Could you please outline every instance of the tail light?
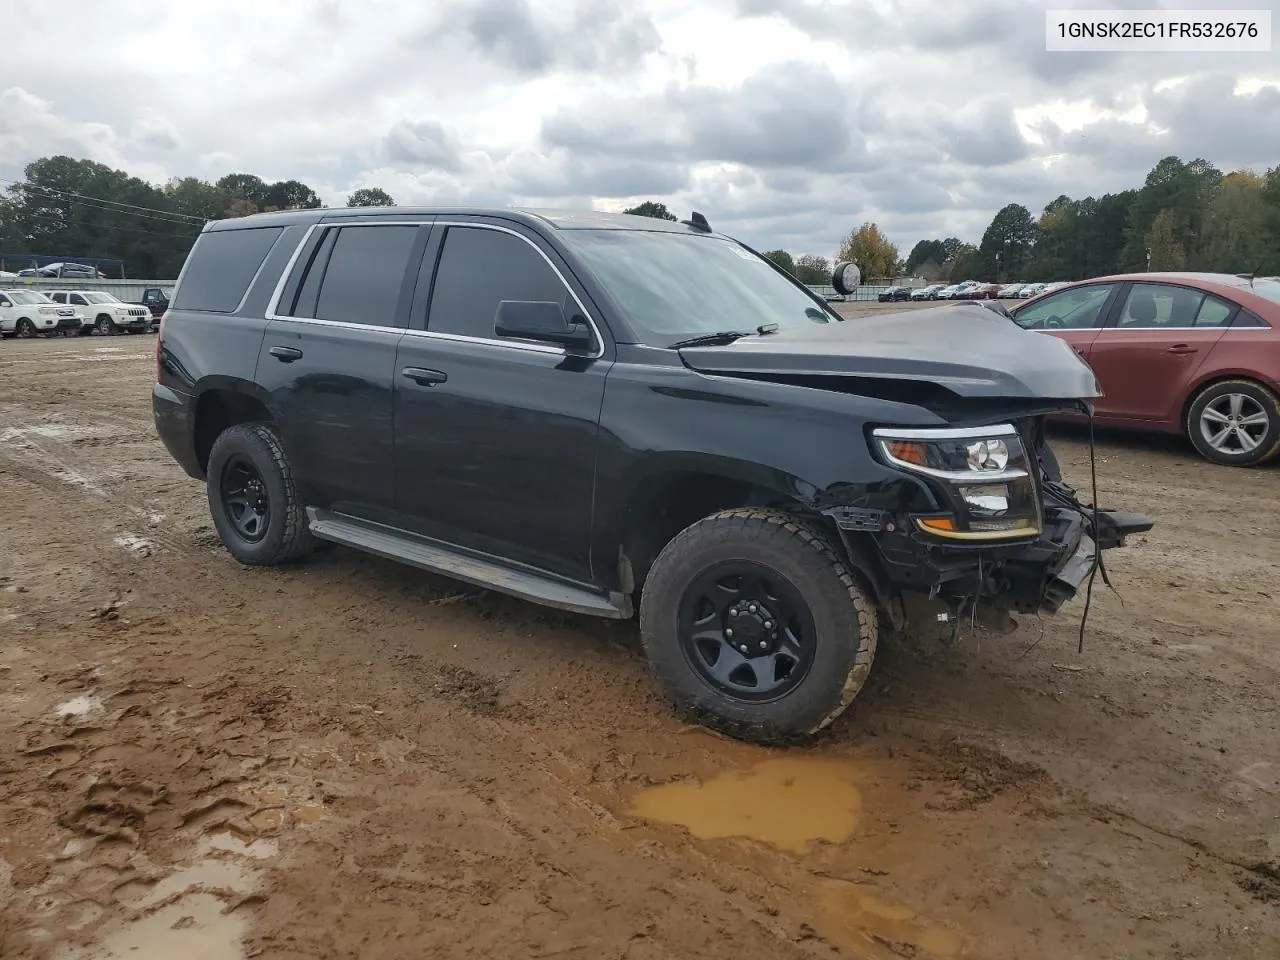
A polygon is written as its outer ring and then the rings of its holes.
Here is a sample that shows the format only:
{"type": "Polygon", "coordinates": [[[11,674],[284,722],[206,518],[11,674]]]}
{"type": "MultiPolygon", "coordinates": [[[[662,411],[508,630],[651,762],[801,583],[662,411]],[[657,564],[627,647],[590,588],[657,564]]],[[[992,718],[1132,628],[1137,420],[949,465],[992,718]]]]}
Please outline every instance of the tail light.
{"type": "Polygon", "coordinates": [[[159,326],[157,332],[155,356],[155,361],[156,365],[155,370],[156,381],[159,382],[161,378],[162,364],[161,360],[162,352],[162,346],[164,327],[168,314],[168,309],[162,313],[159,326]]]}

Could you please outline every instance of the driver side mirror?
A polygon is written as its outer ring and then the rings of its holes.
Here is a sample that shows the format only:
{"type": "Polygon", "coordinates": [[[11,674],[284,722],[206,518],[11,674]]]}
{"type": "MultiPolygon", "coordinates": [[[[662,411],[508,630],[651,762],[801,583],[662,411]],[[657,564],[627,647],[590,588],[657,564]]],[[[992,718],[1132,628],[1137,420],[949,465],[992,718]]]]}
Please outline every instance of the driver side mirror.
{"type": "Polygon", "coordinates": [[[579,315],[568,315],[561,303],[552,301],[500,301],[495,316],[495,332],[497,336],[516,338],[561,345],[570,349],[586,349],[592,344],[592,333],[584,318],[579,315]]]}

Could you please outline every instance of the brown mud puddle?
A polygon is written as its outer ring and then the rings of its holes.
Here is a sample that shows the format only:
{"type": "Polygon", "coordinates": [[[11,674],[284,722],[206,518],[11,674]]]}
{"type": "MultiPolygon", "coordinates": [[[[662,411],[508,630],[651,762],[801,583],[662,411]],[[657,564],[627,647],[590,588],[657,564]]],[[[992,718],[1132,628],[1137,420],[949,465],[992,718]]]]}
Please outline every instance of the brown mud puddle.
{"type": "MultiPolygon", "coordinates": [[[[796,855],[803,861],[816,841],[840,846],[852,842],[863,811],[862,786],[867,780],[851,762],[832,758],[798,756],[765,760],[744,771],[729,771],[704,782],[677,782],[646,789],[633,797],[629,813],[644,819],[684,827],[695,839],[750,839],[796,855]]],[[[873,960],[884,957],[903,956],[948,959],[962,956],[963,938],[953,931],[919,916],[914,909],[888,901],[847,880],[822,879],[813,899],[820,907],[811,924],[827,939],[857,957],[873,960]]]]}

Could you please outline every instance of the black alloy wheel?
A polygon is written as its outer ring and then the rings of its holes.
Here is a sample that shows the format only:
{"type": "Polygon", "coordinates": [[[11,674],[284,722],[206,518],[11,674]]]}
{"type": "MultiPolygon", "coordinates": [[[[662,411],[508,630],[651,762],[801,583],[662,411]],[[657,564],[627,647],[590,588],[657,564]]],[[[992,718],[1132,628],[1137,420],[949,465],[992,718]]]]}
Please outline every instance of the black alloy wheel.
{"type": "Polygon", "coordinates": [[[808,737],[828,726],[853,702],[871,670],[879,629],[876,603],[849,568],[821,520],[767,507],[730,508],[699,520],[675,536],[657,555],[642,585],[640,612],[641,637],[658,690],[679,715],[739,739],[760,743],[776,743],[808,737]]]}
{"type": "Polygon", "coordinates": [[[270,522],[270,505],[266,485],[254,464],[246,456],[232,455],[223,466],[219,491],[223,507],[237,534],[248,543],[258,543],[264,538],[270,522]]]}
{"type": "Polygon", "coordinates": [[[712,566],[691,582],[681,599],[678,630],[681,648],[690,664],[708,684],[731,698],[748,702],[766,702],[784,697],[802,682],[812,665],[816,641],[813,617],[796,588],[790,582],[765,566],[745,561],[728,561],[712,566]]]}

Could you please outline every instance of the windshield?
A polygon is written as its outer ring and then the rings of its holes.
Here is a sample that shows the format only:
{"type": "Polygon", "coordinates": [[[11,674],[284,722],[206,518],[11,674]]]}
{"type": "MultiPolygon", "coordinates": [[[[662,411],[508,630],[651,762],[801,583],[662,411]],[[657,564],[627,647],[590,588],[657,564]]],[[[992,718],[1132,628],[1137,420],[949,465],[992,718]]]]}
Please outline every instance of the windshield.
{"type": "Polygon", "coordinates": [[[14,303],[30,305],[35,304],[42,304],[51,302],[47,296],[42,293],[26,291],[7,291],[6,294],[14,303]]]}
{"type": "Polygon", "coordinates": [[[83,294],[87,302],[92,303],[119,303],[119,299],[112,294],[101,292],[87,292],[83,294]]]}
{"type": "Polygon", "coordinates": [[[562,236],[609,291],[644,342],[667,345],[689,337],[723,331],[755,331],[761,324],[777,323],[779,330],[841,320],[838,315],[775,271],[769,262],[733,242],[720,238],[653,231],[613,230],[566,230],[562,236]]]}

